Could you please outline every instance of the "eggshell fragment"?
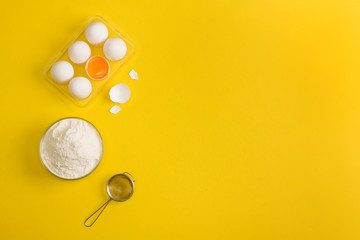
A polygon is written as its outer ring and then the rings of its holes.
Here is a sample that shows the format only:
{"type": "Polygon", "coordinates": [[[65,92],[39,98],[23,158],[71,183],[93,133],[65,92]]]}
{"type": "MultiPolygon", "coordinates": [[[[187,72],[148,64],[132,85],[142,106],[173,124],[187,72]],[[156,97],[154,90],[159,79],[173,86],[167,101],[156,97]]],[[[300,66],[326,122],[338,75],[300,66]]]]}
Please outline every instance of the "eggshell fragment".
{"type": "Polygon", "coordinates": [[[120,107],[115,105],[116,106],[113,106],[110,110],[109,109],[110,113],[116,114],[122,109],[120,107]]]}
{"type": "Polygon", "coordinates": [[[118,84],[111,88],[109,93],[111,101],[118,103],[124,103],[128,101],[130,97],[131,93],[130,89],[129,88],[126,84],[118,84]]]}
{"type": "Polygon", "coordinates": [[[129,74],[131,78],[132,79],[139,80],[138,77],[137,71],[136,73],[134,70],[131,70],[129,73],[129,74]]]}

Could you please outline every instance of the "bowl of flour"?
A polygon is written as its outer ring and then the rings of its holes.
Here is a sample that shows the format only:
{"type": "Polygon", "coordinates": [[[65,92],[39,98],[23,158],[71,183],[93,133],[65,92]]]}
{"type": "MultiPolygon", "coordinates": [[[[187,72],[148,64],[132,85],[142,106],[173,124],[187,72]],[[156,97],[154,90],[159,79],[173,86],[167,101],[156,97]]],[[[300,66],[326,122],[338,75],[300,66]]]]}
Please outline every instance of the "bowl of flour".
{"type": "Polygon", "coordinates": [[[51,173],[60,178],[70,180],[80,179],[87,176],[95,170],[101,161],[103,154],[103,143],[101,135],[94,125],[84,119],[76,118],[65,118],[57,121],[48,128],[43,135],[40,144],[40,156],[43,164],[51,173]]]}

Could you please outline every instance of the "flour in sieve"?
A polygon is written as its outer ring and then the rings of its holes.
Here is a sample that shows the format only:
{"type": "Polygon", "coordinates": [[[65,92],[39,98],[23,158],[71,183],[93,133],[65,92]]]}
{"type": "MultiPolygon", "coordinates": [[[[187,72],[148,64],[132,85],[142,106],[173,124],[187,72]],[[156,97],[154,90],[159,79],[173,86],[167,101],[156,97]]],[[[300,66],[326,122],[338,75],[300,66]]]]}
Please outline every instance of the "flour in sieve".
{"type": "Polygon", "coordinates": [[[56,175],[63,178],[70,179],[79,178],[89,173],[96,167],[102,156],[102,141],[100,136],[96,129],[89,123],[83,120],[74,118],[67,118],[69,119],[64,119],[56,123],[46,132],[40,148],[40,153],[43,161],[47,168],[56,175]]]}

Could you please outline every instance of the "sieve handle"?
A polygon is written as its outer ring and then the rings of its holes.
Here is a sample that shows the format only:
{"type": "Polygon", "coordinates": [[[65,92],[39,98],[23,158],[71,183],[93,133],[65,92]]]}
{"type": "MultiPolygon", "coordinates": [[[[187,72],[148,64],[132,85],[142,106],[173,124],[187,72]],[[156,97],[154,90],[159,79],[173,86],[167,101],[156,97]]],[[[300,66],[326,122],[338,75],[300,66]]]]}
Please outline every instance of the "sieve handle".
{"type": "Polygon", "coordinates": [[[91,227],[96,221],[105,209],[112,199],[111,198],[106,202],[99,208],[93,213],[85,220],[84,225],[87,227],[91,227]],[[99,212],[100,210],[100,212],[96,217],[94,221],[89,225],[87,223],[90,218],[98,212],[99,212]]]}

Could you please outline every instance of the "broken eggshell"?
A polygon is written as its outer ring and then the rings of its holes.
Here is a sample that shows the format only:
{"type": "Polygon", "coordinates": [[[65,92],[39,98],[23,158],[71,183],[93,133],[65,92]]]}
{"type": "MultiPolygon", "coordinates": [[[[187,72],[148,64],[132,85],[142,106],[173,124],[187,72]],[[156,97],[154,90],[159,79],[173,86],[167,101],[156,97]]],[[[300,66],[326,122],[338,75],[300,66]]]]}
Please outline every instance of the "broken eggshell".
{"type": "Polygon", "coordinates": [[[133,70],[132,69],[129,73],[131,79],[138,80],[139,80],[137,72],[136,72],[133,70]]]}
{"type": "Polygon", "coordinates": [[[130,97],[131,93],[129,87],[125,84],[117,84],[111,88],[109,93],[111,101],[112,101],[116,103],[124,103],[128,101],[130,97]]]}
{"type": "Polygon", "coordinates": [[[115,105],[116,106],[113,106],[110,110],[109,109],[110,113],[116,114],[122,109],[120,107],[115,105]]]}

